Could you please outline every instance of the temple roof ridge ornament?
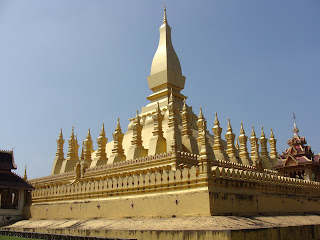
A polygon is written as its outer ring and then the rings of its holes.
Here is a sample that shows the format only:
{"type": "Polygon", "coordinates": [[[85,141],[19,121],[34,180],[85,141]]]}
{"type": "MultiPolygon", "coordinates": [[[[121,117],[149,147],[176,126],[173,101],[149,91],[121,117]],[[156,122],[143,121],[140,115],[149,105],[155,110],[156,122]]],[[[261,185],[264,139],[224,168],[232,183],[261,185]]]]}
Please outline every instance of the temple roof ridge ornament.
{"type": "Polygon", "coordinates": [[[299,136],[299,129],[297,128],[295,114],[293,111],[294,126],[293,132],[294,136],[300,137],[299,136]]]}
{"type": "Polygon", "coordinates": [[[27,179],[27,165],[25,165],[25,167],[23,179],[26,181],[27,179]]]}

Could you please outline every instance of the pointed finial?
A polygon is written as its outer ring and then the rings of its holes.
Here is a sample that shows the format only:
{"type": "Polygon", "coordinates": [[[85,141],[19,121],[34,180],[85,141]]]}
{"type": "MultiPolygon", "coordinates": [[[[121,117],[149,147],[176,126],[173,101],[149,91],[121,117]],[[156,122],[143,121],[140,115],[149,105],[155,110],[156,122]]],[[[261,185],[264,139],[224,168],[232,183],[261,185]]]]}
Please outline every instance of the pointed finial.
{"type": "Polygon", "coordinates": [[[263,124],[261,127],[261,138],[265,138],[265,132],[264,134],[263,124]]]}
{"type": "Polygon", "coordinates": [[[163,24],[167,24],[167,20],[166,11],[166,7],[165,0],[164,1],[164,13],[163,24]]]}
{"type": "Polygon", "coordinates": [[[200,105],[200,109],[199,116],[198,118],[200,119],[203,118],[202,107],[200,105]]]}
{"type": "Polygon", "coordinates": [[[90,127],[88,130],[87,137],[86,138],[90,140],[91,138],[90,127]]]}
{"type": "Polygon", "coordinates": [[[101,133],[100,131],[100,136],[105,137],[105,133],[104,122],[102,125],[101,133]]]}
{"type": "Polygon", "coordinates": [[[241,125],[240,134],[243,134],[244,136],[245,132],[243,127],[243,123],[241,121],[241,125]]]}
{"type": "Polygon", "coordinates": [[[120,120],[118,116],[118,118],[116,128],[115,130],[121,132],[120,120]]]}
{"type": "Polygon", "coordinates": [[[294,125],[294,129],[293,130],[294,136],[298,136],[299,130],[297,127],[295,118],[295,114],[293,111],[294,125]]]}
{"type": "Polygon", "coordinates": [[[252,137],[256,137],[255,131],[254,130],[254,126],[252,124],[252,131],[251,135],[252,137]]]}
{"type": "Polygon", "coordinates": [[[74,134],[74,126],[72,126],[72,130],[71,137],[73,139],[75,135],[74,134]]]}
{"type": "Polygon", "coordinates": [[[270,138],[274,138],[273,129],[271,127],[271,131],[270,138]]]}
{"type": "Polygon", "coordinates": [[[215,112],[215,119],[214,123],[215,125],[219,125],[219,120],[218,119],[217,112],[215,112]]]}
{"type": "Polygon", "coordinates": [[[228,133],[230,131],[232,131],[231,122],[230,124],[230,119],[228,116],[228,124],[227,129],[228,133]]]}
{"type": "Polygon", "coordinates": [[[59,139],[63,139],[62,128],[60,130],[59,139]]]}

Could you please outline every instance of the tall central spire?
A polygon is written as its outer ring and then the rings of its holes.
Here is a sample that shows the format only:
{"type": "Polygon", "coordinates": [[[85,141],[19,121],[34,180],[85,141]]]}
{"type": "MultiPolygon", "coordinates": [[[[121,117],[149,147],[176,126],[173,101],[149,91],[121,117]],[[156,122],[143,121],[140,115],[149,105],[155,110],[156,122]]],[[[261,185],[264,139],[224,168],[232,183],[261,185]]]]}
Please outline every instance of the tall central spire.
{"type": "Polygon", "coordinates": [[[180,62],[171,42],[171,29],[167,21],[166,7],[164,4],[164,15],[163,22],[159,29],[160,35],[159,43],[158,48],[154,56],[152,63],[150,76],[148,77],[148,81],[149,87],[154,93],[147,98],[152,102],[162,101],[160,100],[167,99],[170,95],[170,89],[172,89],[174,96],[179,100],[181,100],[181,107],[184,98],[186,97],[179,93],[184,87],[185,82],[185,78],[182,74],[180,62]]]}

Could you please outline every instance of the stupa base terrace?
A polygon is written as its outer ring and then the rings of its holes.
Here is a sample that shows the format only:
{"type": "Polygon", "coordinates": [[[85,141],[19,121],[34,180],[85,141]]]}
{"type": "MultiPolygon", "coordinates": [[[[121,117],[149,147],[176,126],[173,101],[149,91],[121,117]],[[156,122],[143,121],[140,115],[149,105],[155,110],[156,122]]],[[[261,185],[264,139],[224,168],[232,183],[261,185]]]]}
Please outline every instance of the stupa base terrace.
{"type": "Polygon", "coordinates": [[[302,214],[311,213],[316,214],[320,213],[320,182],[315,182],[278,176],[276,172],[266,169],[261,173],[253,166],[245,166],[240,164],[218,160],[212,160],[189,154],[168,152],[168,153],[156,156],[151,156],[88,169],[81,178],[77,179],[74,172],[48,176],[29,181],[36,187],[32,194],[32,203],[24,208],[24,217],[32,220],[45,219],[85,219],[102,218],[115,219],[148,217],[146,218],[163,217],[207,216],[218,215],[237,215],[241,216],[302,214]],[[197,162],[197,166],[188,167],[183,162],[191,164],[197,162]],[[160,167],[155,163],[160,161],[167,163],[160,167]],[[139,169],[140,164],[150,168],[139,169]],[[157,167],[151,168],[154,163],[157,167]]]}
{"type": "Polygon", "coordinates": [[[314,224],[320,222],[320,216],[316,215],[296,215],[292,216],[271,216],[249,217],[222,216],[206,217],[193,217],[181,218],[125,219],[109,220],[105,219],[93,220],[29,220],[21,221],[1,229],[11,231],[24,232],[26,236],[31,236],[33,232],[41,233],[49,239],[84,239],[87,237],[92,237],[112,239],[146,239],[179,240],[185,239],[240,240],[258,240],[291,239],[295,240],[308,239],[320,239],[320,228],[319,224],[314,224]],[[82,236],[83,238],[73,238],[69,236],[82,236]]]}

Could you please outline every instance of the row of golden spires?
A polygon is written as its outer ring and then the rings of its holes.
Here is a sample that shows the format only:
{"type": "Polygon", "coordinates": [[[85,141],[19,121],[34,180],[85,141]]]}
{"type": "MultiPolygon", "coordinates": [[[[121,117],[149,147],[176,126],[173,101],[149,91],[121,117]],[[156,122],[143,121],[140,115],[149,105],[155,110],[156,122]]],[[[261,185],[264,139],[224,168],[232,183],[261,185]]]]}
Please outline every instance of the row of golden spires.
{"type": "MultiPolygon", "coordinates": [[[[174,107],[172,94],[169,99],[168,109],[169,113],[167,139],[164,138],[162,128],[163,115],[161,113],[159,105],[153,115],[154,125],[153,137],[150,141],[150,146],[149,150],[143,147],[141,134],[143,129],[138,112],[133,122],[133,135],[130,148],[125,156],[122,144],[124,135],[122,132],[119,117],[116,128],[113,134],[114,146],[111,154],[109,158],[111,162],[117,162],[130,159],[152,155],[168,151],[182,151],[182,146],[185,142],[180,139],[192,139],[192,130],[188,121],[187,113],[187,109],[185,101],[181,112],[182,120],[182,130],[180,131],[178,127],[175,114],[176,110],[174,107]]],[[[253,125],[250,139],[251,147],[251,158],[247,148],[247,142],[248,138],[245,134],[242,122],[241,123],[240,136],[236,139],[229,118],[228,119],[227,133],[225,134],[226,142],[226,151],[224,151],[223,141],[221,137],[222,129],[216,112],[214,124],[212,131],[214,134],[214,142],[212,146],[205,146],[208,150],[210,157],[244,164],[245,165],[252,165],[256,166],[261,159],[264,168],[270,168],[272,164],[271,159],[277,159],[276,142],[272,129],[269,141],[270,145],[270,158],[267,146],[268,141],[265,135],[263,127],[261,127],[261,138],[257,139],[253,125]],[[261,147],[259,153],[259,140],[261,147]]],[[[98,147],[94,159],[92,159],[93,147],[93,143],[89,127],[87,136],[82,145],[82,149],[80,159],[86,162],[89,166],[97,166],[107,164],[108,160],[106,153],[106,146],[107,140],[103,123],[99,137],[97,139],[98,147]],[[91,164],[93,160],[95,164],[91,164]]],[[[79,160],[78,153],[79,145],[73,126],[69,141],[69,147],[67,155],[67,159],[64,159],[63,147],[64,141],[61,128],[59,137],[57,141],[57,149],[56,158],[62,161],[67,160],[79,160]]],[[[191,143],[188,150],[192,153],[200,153],[202,149],[203,139],[201,135],[204,130],[207,135],[206,125],[206,121],[203,115],[201,107],[197,122],[199,135],[196,141],[196,149],[192,147],[191,143]]],[[[63,168],[69,169],[65,165],[63,168]]]]}

